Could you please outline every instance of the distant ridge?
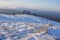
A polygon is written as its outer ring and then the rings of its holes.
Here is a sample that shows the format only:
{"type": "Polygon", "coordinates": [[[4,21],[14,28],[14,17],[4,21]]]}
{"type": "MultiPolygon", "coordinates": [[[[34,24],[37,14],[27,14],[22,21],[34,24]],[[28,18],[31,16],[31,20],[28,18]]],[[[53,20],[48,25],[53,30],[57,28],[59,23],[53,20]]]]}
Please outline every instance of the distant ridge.
{"type": "Polygon", "coordinates": [[[23,8],[19,9],[10,9],[6,8],[8,9],[0,8],[0,14],[5,14],[12,15],[21,14],[25,14],[32,15],[45,18],[59,22],[60,22],[60,12],[54,11],[39,11],[31,9],[27,9],[23,8]]]}

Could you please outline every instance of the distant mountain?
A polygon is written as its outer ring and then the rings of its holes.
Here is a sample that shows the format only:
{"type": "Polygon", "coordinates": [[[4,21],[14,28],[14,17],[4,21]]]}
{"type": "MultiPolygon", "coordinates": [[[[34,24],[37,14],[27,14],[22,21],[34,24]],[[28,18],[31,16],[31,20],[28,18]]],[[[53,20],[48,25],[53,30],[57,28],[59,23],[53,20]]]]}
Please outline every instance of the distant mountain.
{"type": "Polygon", "coordinates": [[[38,10],[31,9],[25,8],[20,8],[12,9],[6,8],[8,9],[2,8],[0,8],[0,14],[10,14],[8,15],[13,14],[11,15],[18,14],[23,14],[25,13],[23,11],[27,12],[25,14],[29,14],[29,16],[31,14],[32,15],[41,17],[49,19],[60,22],[60,12],[56,11],[50,11],[38,10]],[[30,12],[31,13],[29,13],[29,12],[30,12]]]}

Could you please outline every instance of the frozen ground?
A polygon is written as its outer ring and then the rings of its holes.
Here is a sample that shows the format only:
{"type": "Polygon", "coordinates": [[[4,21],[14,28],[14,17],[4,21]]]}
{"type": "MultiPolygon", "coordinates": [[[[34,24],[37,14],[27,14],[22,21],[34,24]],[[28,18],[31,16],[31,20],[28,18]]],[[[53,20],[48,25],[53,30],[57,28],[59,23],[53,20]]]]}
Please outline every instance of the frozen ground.
{"type": "Polygon", "coordinates": [[[37,17],[28,15],[18,15],[14,16],[10,15],[6,15],[0,14],[0,40],[57,40],[55,39],[60,37],[60,24],[59,26],[60,23],[52,21],[49,20],[51,24],[53,24],[53,26],[54,27],[48,28],[48,33],[46,34],[47,33],[42,34],[34,32],[39,29],[40,29],[41,26],[45,24],[47,24],[47,19],[37,17]],[[56,23],[54,24],[52,23],[56,23]],[[31,29],[32,29],[32,30],[31,31],[31,29]]]}

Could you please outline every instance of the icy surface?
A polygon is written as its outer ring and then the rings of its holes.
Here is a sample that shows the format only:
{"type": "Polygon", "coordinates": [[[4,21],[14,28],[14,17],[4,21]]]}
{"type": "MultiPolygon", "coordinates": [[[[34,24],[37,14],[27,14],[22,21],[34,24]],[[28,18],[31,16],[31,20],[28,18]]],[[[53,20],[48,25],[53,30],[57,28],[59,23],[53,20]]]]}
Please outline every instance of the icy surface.
{"type": "MultiPolygon", "coordinates": [[[[18,15],[14,16],[10,15],[6,15],[0,14],[0,40],[54,40],[59,37],[60,37],[60,26],[58,25],[53,25],[53,27],[48,28],[48,33],[42,33],[44,34],[38,33],[35,31],[41,29],[42,25],[48,24],[47,23],[46,21],[45,23],[46,19],[44,19],[45,21],[43,22],[42,18],[37,17],[28,15],[18,15]],[[40,21],[40,19],[41,19],[41,20],[40,21]]],[[[56,23],[57,23],[57,22],[56,21],[56,23]]],[[[44,32],[44,31],[43,30],[43,32],[44,32]]]]}

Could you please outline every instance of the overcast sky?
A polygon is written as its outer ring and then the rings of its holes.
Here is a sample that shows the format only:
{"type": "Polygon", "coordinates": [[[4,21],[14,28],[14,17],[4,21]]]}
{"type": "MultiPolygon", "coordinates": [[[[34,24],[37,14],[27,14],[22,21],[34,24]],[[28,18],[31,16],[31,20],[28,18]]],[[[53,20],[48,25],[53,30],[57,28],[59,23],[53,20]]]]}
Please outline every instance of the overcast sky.
{"type": "Polygon", "coordinates": [[[15,8],[22,7],[35,9],[42,9],[47,10],[45,9],[50,10],[56,10],[60,11],[60,0],[0,0],[0,7],[4,7],[8,8],[6,7],[11,8],[15,8]]]}

